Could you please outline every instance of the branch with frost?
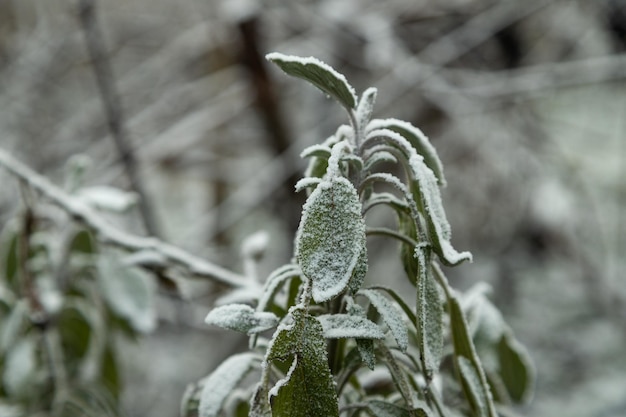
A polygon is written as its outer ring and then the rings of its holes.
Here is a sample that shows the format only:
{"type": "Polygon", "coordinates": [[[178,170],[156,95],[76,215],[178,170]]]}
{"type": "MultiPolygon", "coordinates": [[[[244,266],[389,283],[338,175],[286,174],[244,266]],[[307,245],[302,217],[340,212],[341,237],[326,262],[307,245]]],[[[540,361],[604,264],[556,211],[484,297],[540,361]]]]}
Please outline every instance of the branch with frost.
{"type": "Polygon", "coordinates": [[[106,244],[110,244],[134,253],[149,253],[155,256],[143,257],[145,262],[138,258],[137,264],[144,267],[154,267],[156,262],[157,266],[167,268],[176,266],[184,270],[189,274],[196,277],[210,279],[234,287],[242,287],[250,283],[246,277],[209,262],[182,249],[152,237],[143,237],[130,234],[119,229],[105,220],[87,204],[79,198],[69,194],[27,166],[17,160],[5,151],[0,148],[0,165],[13,175],[28,183],[28,185],[42,194],[73,217],[81,222],[93,232],[98,240],[106,244]]]}

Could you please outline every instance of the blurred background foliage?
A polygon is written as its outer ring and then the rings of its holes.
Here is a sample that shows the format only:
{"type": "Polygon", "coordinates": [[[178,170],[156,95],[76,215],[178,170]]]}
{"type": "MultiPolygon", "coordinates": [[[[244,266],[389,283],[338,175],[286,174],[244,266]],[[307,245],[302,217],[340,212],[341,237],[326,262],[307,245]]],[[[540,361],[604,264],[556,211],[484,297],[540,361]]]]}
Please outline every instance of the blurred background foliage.
{"type": "MultiPolygon", "coordinates": [[[[107,200],[102,215],[122,229],[141,236],[148,233],[237,272],[243,269],[238,249],[245,236],[266,229],[272,238],[259,268],[259,276],[288,261],[303,199],[292,190],[304,167],[299,151],[328,137],[344,119],[340,107],[270,69],[262,57],[270,51],[317,56],[342,72],[360,92],[370,85],[379,88],[375,117],[395,117],[413,122],[428,135],[442,158],[449,184],[443,193],[456,247],[473,251],[475,263],[447,271],[455,287],[466,289],[480,279],[492,283],[492,297],[535,360],[539,375],[534,399],[521,415],[618,416],[626,415],[626,357],[626,284],[626,0],[384,0],[264,0],[110,0],[106,2],[55,0],[5,0],[0,5],[0,147],[71,193],[78,187],[111,186],[141,195],[140,203],[121,214],[109,209],[123,194],[107,200]]],[[[0,397],[21,398],[24,403],[49,402],[51,375],[28,371],[45,362],[41,339],[55,333],[65,355],[65,379],[78,382],[58,407],[89,403],[104,415],[175,416],[186,384],[204,376],[228,355],[245,347],[245,339],[204,327],[202,319],[226,287],[178,274],[171,276],[132,269],[128,280],[115,284],[121,257],[54,206],[2,170],[0,196],[0,314],[2,383],[0,397]],[[32,319],[37,308],[54,312],[54,323],[32,319]],[[40,296],[31,298],[19,277],[32,279],[40,296]],[[118,300],[121,293],[133,294],[130,300],[118,300]],[[7,364],[20,363],[18,374],[7,364]]],[[[393,248],[374,238],[367,243],[379,257],[368,274],[400,284],[401,268],[393,248]]],[[[0,414],[15,411],[0,398],[0,414]]]]}

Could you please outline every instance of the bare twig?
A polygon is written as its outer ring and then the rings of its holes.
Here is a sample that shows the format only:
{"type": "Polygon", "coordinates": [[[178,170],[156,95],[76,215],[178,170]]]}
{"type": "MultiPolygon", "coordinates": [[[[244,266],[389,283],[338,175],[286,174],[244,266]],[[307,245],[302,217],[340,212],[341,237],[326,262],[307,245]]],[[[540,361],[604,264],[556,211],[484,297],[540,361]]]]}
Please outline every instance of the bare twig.
{"type": "MultiPolygon", "coordinates": [[[[155,254],[160,261],[161,267],[168,268],[176,266],[183,269],[192,276],[210,279],[234,287],[240,287],[246,285],[248,281],[246,277],[211,263],[201,258],[153,237],[143,237],[130,234],[115,227],[104,219],[81,199],[71,196],[48,180],[17,160],[5,151],[0,148],[0,164],[12,174],[28,183],[30,187],[34,188],[94,232],[98,240],[104,243],[119,247],[132,252],[146,252],[155,254]]],[[[150,257],[149,262],[154,266],[155,257],[150,257]]],[[[139,262],[141,266],[148,267],[151,265],[143,265],[139,262]]]]}
{"type": "Polygon", "coordinates": [[[132,188],[139,196],[139,207],[146,231],[153,236],[159,236],[157,223],[145,190],[140,179],[138,164],[136,158],[130,145],[124,123],[124,118],[118,92],[115,86],[112,69],[105,53],[103,38],[96,16],[95,0],[80,0],[79,7],[79,16],[84,34],[88,52],[91,58],[93,68],[101,98],[104,106],[109,130],[119,154],[132,188]]]}

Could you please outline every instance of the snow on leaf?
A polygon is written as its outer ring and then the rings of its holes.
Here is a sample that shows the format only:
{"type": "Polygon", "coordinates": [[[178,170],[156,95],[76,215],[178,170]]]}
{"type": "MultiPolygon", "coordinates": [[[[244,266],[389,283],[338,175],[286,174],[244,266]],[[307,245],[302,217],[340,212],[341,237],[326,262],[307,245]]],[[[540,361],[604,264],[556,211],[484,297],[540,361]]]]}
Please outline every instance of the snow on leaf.
{"type": "Polygon", "coordinates": [[[443,171],[443,166],[435,148],[421,130],[410,123],[396,119],[391,118],[387,119],[380,119],[372,120],[367,127],[368,130],[388,129],[398,133],[408,140],[418,154],[422,156],[427,167],[431,169],[437,178],[440,186],[445,186],[446,182],[443,171]]]}
{"type": "Polygon", "coordinates": [[[301,152],[300,156],[301,158],[314,157],[329,159],[331,153],[331,149],[329,145],[325,144],[315,144],[306,148],[301,152]]]}
{"type": "Polygon", "coordinates": [[[307,200],[303,208],[303,212],[296,239],[296,257],[304,274],[312,283],[312,296],[317,303],[329,300],[345,290],[359,261],[363,261],[361,255],[365,240],[365,226],[361,213],[361,205],[356,190],[346,178],[334,177],[320,183],[307,200]]]}
{"type": "Polygon", "coordinates": [[[10,348],[5,357],[1,372],[3,386],[9,396],[15,398],[22,396],[28,393],[32,387],[37,369],[37,339],[31,335],[30,336],[22,337],[10,348]]]}
{"type": "Polygon", "coordinates": [[[266,59],[278,65],[283,71],[289,75],[303,79],[311,83],[327,94],[335,98],[347,109],[355,109],[357,98],[354,88],[348,82],[345,77],[330,66],[315,58],[311,57],[301,57],[281,54],[275,52],[266,55],[266,59]]]}
{"type": "Polygon", "coordinates": [[[231,356],[227,359],[206,378],[200,399],[198,417],[217,417],[226,399],[249,371],[253,368],[254,364],[258,362],[258,355],[251,353],[242,353],[231,356]]]}
{"type": "Polygon", "coordinates": [[[469,401],[476,417],[490,417],[486,402],[487,399],[481,385],[481,381],[476,369],[468,358],[460,355],[457,359],[458,368],[465,394],[469,401]]]}
{"type": "Polygon", "coordinates": [[[356,116],[357,121],[361,127],[365,127],[370,120],[372,113],[377,94],[377,89],[373,87],[370,87],[363,93],[357,107],[356,112],[356,116]]]}
{"type": "Polygon", "coordinates": [[[352,295],[359,291],[363,283],[368,270],[367,255],[367,248],[364,241],[363,243],[360,254],[355,267],[351,278],[348,283],[348,290],[352,295]]]}
{"type": "Polygon", "coordinates": [[[324,337],[329,338],[352,338],[375,339],[384,339],[385,335],[377,324],[364,317],[347,314],[334,314],[330,315],[322,315],[317,318],[321,324],[324,332],[324,337]]]}
{"type": "Polygon", "coordinates": [[[128,322],[136,331],[147,333],[155,329],[156,325],[156,313],[155,309],[156,285],[149,275],[137,268],[122,263],[119,256],[110,253],[101,255],[98,259],[98,283],[111,309],[117,314],[128,322]]]}
{"type": "Polygon", "coordinates": [[[388,326],[400,349],[405,352],[408,347],[408,331],[406,325],[400,312],[394,304],[388,299],[377,291],[369,289],[365,289],[358,292],[368,298],[372,304],[380,314],[384,322],[388,326]]]}
{"type": "Polygon", "coordinates": [[[256,311],[251,307],[245,304],[230,304],[215,308],[210,312],[205,319],[206,323],[212,325],[241,332],[250,335],[264,331],[275,327],[278,323],[278,317],[272,313],[256,311]]]}
{"type": "Polygon", "coordinates": [[[338,402],[333,379],[329,369],[324,336],[322,326],[318,320],[299,309],[293,308],[289,311],[294,320],[293,326],[285,327],[279,327],[268,349],[266,361],[283,360],[293,357],[292,363],[287,375],[276,384],[269,392],[270,401],[273,417],[300,417],[319,416],[338,417],[338,402]]]}
{"type": "Polygon", "coordinates": [[[295,185],[295,192],[299,192],[306,188],[311,188],[315,187],[322,181],[321,178],[315,177],[307,177],[300,179],[295,185]]]}
{"type": "Polygon", "coordinates": [[[138,200],[137,193],[127,192],[120,189],[108,186],[94,186],[80,189],[76,193],[79,198],[89,205],[100,209],[115,212],[125,212],[136,204],[138,200]]]}
{"type": "Polygon", "coordinates": [[[422,354],[421,357],[425,374],[429,380],[439,369],[440,363],[443,353],[443,307],[441,298],[435,281],[429,272],[429,260],[423,248],[416,248],[415,255],[418,261],[417,266],[418,270],[416,286],[417,290],[417,323],[416,323],[419,348],[422,354]]]}

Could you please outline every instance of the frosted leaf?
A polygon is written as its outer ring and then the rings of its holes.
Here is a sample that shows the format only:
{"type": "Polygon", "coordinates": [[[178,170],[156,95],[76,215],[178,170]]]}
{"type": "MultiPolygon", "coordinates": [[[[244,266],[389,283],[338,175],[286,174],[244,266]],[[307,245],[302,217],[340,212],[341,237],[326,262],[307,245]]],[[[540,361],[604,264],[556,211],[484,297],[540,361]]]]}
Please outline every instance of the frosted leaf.
{"type": "Polygon", "coordinates": [[[409,209],[409,205],[404,201],[400,199],[394,195],[386,192],[376,193],[374,191],[364,204],[363,212],[366,212],[373,207],[383,204],[390,206],[396,210],[405,211],[409,209]]]}
{"type": "Polygon", "coordinates": [[[300,179],[295,185],[295,192],[299,192],[306,188],[313,188],[317,186],[322,180],[321,178],[315,177],[307,177],[300,179]]]}
{"type": "Polygon", "coordinates": [[[287,375],[270,390],[269,396],[273,417],[300,417],[319,416],[338,417],[338,402],[334,382],[328,366],[328,361],[322,327],[318,320],[301,310],[293,308],[289,311],[295,321],[292,326],[279,328],[271,342],[265,361],[282,360],[293,357],[292,363],[287,375]]]}
{"type": "Polygon", "coordinates": [[[98,259],[98,283],[108,304],[115,313],[127,321],[136,331],[147,333],[153,331],[157,325],[155,307],[156,285],[152,278],[142,270],[122,263],[119,258],[112,253],[102,255],[98,259]]]}
{"type": "Polygon", "coordinates": [[[385,323],[389,328],[400,349],[405,352],[408,347],[408,331],[402,315],[395,305],[388,299],[377,291],[368,289],[364,289],[359,292],[370,300],[371,304],[376,308],[385,323]]]}
{"type": "Polygon", "coordinates": [[[376,363],[374,343],[374,339],[365,339],[357,338],[355,339],[359,355],[362,361],[370,370],[374,370],[376,363]]]}
{"type": "Polygon", "coordinates": [[[32,387],[37,369],[37,340],[32,337],[22,337],[12,346],[5,356],[2,371],[2,383],[8,395],[15,398],[27,394],[32,387]]]}
{"type": "Polygon", "coordinates": [[[421,358],[426,378],[431,379],[434,374],[438,372],[443,352],[443,306],[437,285],[429,272],[429,262],[423,249],[418,248],[414,251],[418,262],[417,266],[418,272],[416,285],[417,293],[417,312],[416,316],[417,320],[417,335],[419,348],[422,353],[421,358]]]}
{"type": "Polygon", "coordinates": [[[340,162],[341,162],[343,158],[345,153],[349,152],[351,148],[350,144],[346,141],[342,141],[337,143],[333,146],[331,150],[331,154],[328,160],[327,177],[330,179],[341,176],[340,162]]]}
{"type": "Polygon", "coordinates": [[[283,71],[289,75],[303,79],[310,82],[321,90],[326,94],[331,96],[338,100],[346,109],[352,109],[356,107],[357,97],[354,89],[348,82],[345,77],[330,66],[315,58],[311,57],[301,57],[281,54],[275,52],[266,55],[266,59],[278,65],[283,71]]]}
{"type": "Polygon", "coordinates": [[[376,119],[371,121],[367,127],[368,131],[384,129],[388,129],[402,135],[412,146],[418,154],[422,156],[427,167],[431,169],[437,178],[439,185],[445,186],[446,182],[443,171],[443,166],[436,150],[427,137],[420,129],[405,121],[390,118],[388,119],[376,119]]]}
{"type": "Polygon", "coordinates": [[[367,159],[364,168],[365,171],[369,171],[373,169],[376,165],[384,163],[396,164],[398,162],[396,157],[391,153],[387,151],[381,151],[383,150],[373,153],[371,157],[367,159]]]}
{"type": "Polygon", "coordinates": [[[377,94],[377,88],[370,87],[363,93],[357,107],[356,112],[356,118],[358,123],[360,127],[365,127],[370,120],[372,113],[377,94]]]}
{"type": "Polygon", "coordinates": [[[480,377],[470,360],[465,357],[461,356],[457,358],[459,372],[464,390],[473,409],[475,416],[482,417],[490,417],[486,402],[486,397],[481,385],[480,377]]]}
{"type": "Polygon", "coordinates": [[[363,242],[360,255],[355,268],[351,277],[348,283],[348,290],[351,294],[355,294],[361,287],[363,283],[368,270],[367,255],[367,248],[365,242],[363,242]]]}
{"type": "Polygon", "coordinates": [[[317,318],[321,324],[324,332],[324,337],[329,338],[352,338],[375,339],[384,339],[385,335],[377,324],[364,317],[347,314],[335,314],[331,315],[322,315],[317,318]]]}
{"type": "Polygon", "coordinates": [[[300,155],[301,158],[313,157],[329,159],[331,153],[331,149],[329,145],[325,144],[316,144],[308,147],[303,150],[300,155]]]}
{"type": "Polygon", "coordinates": [[[87,204],[93,207],[104,210],[115,212],[124,212],[135,206],[138,200],[138,197],[136,193],[128,192],[109,186],[94,186],[92,187],[82,188],[77,191],[76,195],[87,204]]]}
{"type": "Polygon", "coordinates": [[[301,271],[297,265],[289,264],[281,267],[272,272],[266,281],[257,307],[257,311],[262,311],[266,309],[270,301],[284,282],[289,279],[300,275],[301,271]]]}
{"type": "Polygon", "coordinates": [[[296,257],[305,276],[312,281],[312,297],[317,303],[331,299],[345,290],[358,262],[362,259],[361,255],[365,240],[365,226],[361,213],[361,204],[356,190],[346,178],[334,177],[319,184],[309,197],[303,208],[303,212],[296,238],[296,257]]]}
{"type": "Polygon", "coordinates": [[[427,405],[423,404],[413,407],[413,411],[408,409],[386,401],[376,400],[372,400],[368,402],[367,407],[374,417],[431,417],[432,415],[427,405]]]}
{"type": "Polygon", "coordinates": [[[250,335],[264,331],[275,327],[278,323],[278,317],[272,313],[256,311],[250,306],[243,304],[231,304],[218,307],[212,310],[205,319],[205,323],[227,329],[238,331],[250,335]]]}
{"type": "Polygon", "coordinates": [[[226,399],[245,376],[253,367],[258,361],[258,356],[252,353],[240,353],[232,356],[228,358],[206,378],[202,391],[198,411],[198,417],[217,417],[226,399]]]}
{"type": "Polygon", "coordinates": [[[268,232],[264,231],[259,231],[247,237],[243,240],[241,247],[241,254],[243,258],[259,259],[262,258],[267,248],[270,238],[268,232]]]}

